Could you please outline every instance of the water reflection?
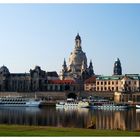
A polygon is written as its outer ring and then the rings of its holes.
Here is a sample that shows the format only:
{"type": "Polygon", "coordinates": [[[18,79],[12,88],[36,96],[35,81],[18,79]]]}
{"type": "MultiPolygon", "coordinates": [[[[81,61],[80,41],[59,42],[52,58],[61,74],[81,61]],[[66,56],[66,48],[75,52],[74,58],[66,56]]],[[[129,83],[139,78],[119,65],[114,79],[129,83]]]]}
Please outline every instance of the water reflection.
{"type": "Polygon", "coordinates": [[[42,108],[31,108],[27,107],[23,108],[19,107],[13,108],[15,107],[3,107],[5,108],[0,108],[0,124],[12,124],[33,125],[38,125],[66,127],[74,127],[87,128],[91,123],[91,121],[94,125],[96,129],[116,129],[129,130],[133,130],[140,129],[140,110],[135,109],[127,110],[116,111],[114,110],[92,110],[85,108],[78,108],[80,109],[72,108],[74,109],[66,108],[64,109],[52,107],[42,108]]]}
{"type": "Polygon", "coordinates": [[[140,109],[136,109],[136,113],[140,113],[140,109]]]}

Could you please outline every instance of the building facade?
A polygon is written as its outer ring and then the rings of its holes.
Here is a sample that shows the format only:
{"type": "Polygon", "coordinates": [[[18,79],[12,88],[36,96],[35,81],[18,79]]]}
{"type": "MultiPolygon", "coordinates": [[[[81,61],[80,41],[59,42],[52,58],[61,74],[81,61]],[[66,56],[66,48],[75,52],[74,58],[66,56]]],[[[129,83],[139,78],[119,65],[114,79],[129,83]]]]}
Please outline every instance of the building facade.
{"type": "Polygon", "coordinates": [[[34,69],[30,69],[30,72],[28,73],[10,73],[7,67],[6,66],[2,66],[0,69],[0,92],[32,92],[47,91],[52,92],[63,91],[61,92],[68,91],[78,91],[80,90],[80,86],[73,80],[60,80],[60,79],[56,71],[48,72],[47,72],[43,70],[38,66],[37,65],[34,69]]]}
{"type": "Polygon", "coordinates": [[[42,69],[38,66],[36,66],[32,71],[31,69],[29,73],[10,73],[7,67],[6,66],[2,66],[0,69],[0,91],[18,92],[30,92],[43,91],[47,91],[48,87],[48,79],[51,80],[55,79],[59,79],[58,74],[55,72],[48,72],[41,70],[42,69]]]}
{"type": "Polygon", "coordinates": [[[92,77],[88,79],[84,82],[84,90],[87,91],[91,91],[108,92],[116,92],[114,91],[121,92],[131,93],[134,92],[139,92],[140,90],[140,75],[138,74],[124,74],[126,75],[121,75],[105,76],[101,76],[94,78],[96,77],[92,77]]]}
{"type": "Polygon", "coordinates": [[[61,92],[66,91],[64,92],[70,91],[68,92],[72,91],[71,92],[75,91],[79,91],[80,89],[79,84],[78,84],[73,80],[48,80],[48,86],[46,87],[48,87],[47,91],[53,91],[57,92],[58,91],[63,91],[61,92]]]}
{"type": "Polygon", "coordinates": [[[96,76],[93,76],[88,79],[84,81],[84,90],[87,91],[96,91],[96,76]]]}
{"type": "Polygon", "coordinates": [[[126,75],[122,75],[106,76],[101,76],[97,78],[96,79],[96,91],[112,91],[127,92],[136,92],[140,91],[140,75],[136,74],[124,74],[126,75]]]}

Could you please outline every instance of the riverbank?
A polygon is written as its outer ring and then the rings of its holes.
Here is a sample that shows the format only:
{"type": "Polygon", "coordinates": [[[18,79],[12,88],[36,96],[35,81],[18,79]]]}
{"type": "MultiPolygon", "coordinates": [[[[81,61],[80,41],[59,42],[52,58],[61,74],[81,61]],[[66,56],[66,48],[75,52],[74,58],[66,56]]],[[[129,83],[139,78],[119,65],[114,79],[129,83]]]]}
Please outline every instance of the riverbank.
{"type": "Polygon", "coordinates": [[[134,136],[140,136],[140,131],[130,132],[131,131],[114,130],[99,130],[89,129],[73,128],[69,128],[55,127],[37,126],[32,126],[14,125],[0,125],[0,136],[24,136],[22,137],[29,136],[62,136],[60,137],[67,136],[134,136]]]}

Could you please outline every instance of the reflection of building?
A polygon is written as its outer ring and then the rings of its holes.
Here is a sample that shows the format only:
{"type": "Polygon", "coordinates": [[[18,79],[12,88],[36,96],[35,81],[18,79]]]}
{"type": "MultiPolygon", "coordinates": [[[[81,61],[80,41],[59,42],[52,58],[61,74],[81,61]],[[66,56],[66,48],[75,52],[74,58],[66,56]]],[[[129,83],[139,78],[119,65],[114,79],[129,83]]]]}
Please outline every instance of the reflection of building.
{"type": "Polygon", "coordinates": [[[94,75],[93,67],[92,64],[91,60],[88,68],[87,65],[87,59],[86,54],[82,51],[81,42],[81,38],[78,33],[75,39],[75,46],[74,50],[70,55],[69,60],[69,64],[68,68],[65,59],[64,62],[62,66],[63,67],[62,69],[61,76],[60,74],[61,79],[73,79],[77,81],[80,80],[84,80],[92,76],[93,75],[94,75]]]}
{"type": "Polygon", "coordinates": [[[124,112],[123,111],[119,111],[103,110],[102,112],[98,110],[96,113],[96,128],[99,129],[119,129],[124,130],[126,129],[126,125],[125,118],[126,117],[124,112]]]}

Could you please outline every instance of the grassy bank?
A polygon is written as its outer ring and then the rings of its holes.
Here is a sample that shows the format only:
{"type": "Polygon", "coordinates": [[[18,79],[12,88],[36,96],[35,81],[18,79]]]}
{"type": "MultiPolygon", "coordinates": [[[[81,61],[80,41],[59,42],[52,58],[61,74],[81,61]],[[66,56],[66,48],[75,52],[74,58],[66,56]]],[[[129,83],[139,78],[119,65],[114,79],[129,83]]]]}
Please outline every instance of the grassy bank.
{"type": "Polygon", "coordinates": [[[52,127],[34,126],[28,126],[10,125],[0,125],[0,136],[140,136],[140,132],[131,132],[127,131],[111,130],[96,130],[90,129],[72,128],[64,128],[52,127]]]}

